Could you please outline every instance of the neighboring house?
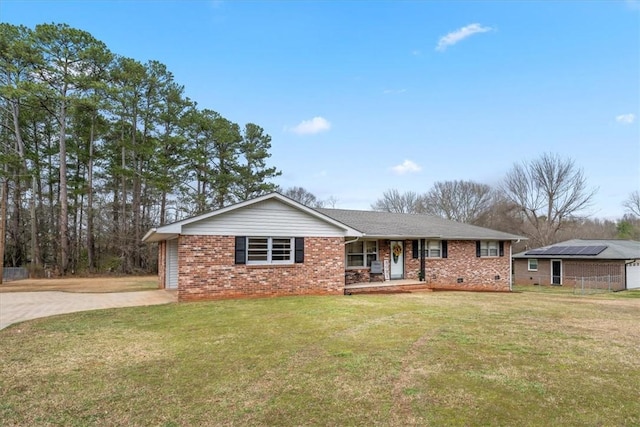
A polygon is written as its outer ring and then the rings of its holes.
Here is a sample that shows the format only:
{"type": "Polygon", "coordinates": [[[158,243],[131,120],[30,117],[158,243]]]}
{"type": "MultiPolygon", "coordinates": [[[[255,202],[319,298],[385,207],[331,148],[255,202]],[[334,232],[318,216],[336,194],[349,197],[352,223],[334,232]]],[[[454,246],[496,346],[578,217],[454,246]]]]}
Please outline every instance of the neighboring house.
{"type": "Polygon", "coordinates": [[[596,287],[617,290],[640,288],[640,242],[628,240],[591,240],[575,239],[536,249],[529,250],[513,255],[514,263],[514,283],[519,284],[562,285],[581,287],[596,287]]]}
{"type": "Polygon", "coordinates": [[[277,193],[271,193],[205,214],[152,229],[143,237],[144,242],[159,242],[159,268],[160,288],[177,289],[179,300],[213,299],[243,297],[324,294],[343,294],[345,290],[365,286],[392,286],[420,284],[424,287],[467,290],[509,291],[511,286],[511,244],[522,237],[425,215],[327,209],[312,209],[277,193]]]}

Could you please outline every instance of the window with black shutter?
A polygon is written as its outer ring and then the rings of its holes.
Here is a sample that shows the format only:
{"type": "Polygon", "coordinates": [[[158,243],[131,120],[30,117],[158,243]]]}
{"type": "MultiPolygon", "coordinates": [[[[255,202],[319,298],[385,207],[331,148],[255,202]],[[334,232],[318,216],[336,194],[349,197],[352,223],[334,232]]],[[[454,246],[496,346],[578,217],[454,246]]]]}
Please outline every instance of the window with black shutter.
{"type": "Polygon", "coordinates": [[[304,263],[304,238],[302,237],[299,237],[295,238],[295,263],[304,263]]]}
{"type": "Polygon", "coordinates": [[[235,252],[236,264],[259,265],[282,264],[292,264],[295,262],[304,262],[304,242],[302,238],[282,237],[236,237],[236,245],[235,252]],[[301,239],[297,245],[298,239],[301,239]]]}
{"type": "Polygon", "coordinates": [[[504,249],[503,242],[499,242],[494,240],[490,240],[486,241],[485,240],[476,242],[476,257],[494,257],[503,256],[504,249]]]}
{"type": "Polygon", "coordinates": [[[235,236],[235,264],[246,264],[246,237],[242,236],[235,236]]]}

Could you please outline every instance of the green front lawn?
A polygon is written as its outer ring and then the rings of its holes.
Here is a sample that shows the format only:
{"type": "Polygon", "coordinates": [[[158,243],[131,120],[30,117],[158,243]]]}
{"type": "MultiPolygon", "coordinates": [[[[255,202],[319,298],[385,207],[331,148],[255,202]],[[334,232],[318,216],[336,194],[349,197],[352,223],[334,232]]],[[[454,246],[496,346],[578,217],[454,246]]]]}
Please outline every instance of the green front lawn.
{"type": "Polygon", "coordinates": [[[193,303],[88,312],[28,322],[0,331],[0,425],[519,425],[640,426],[640,327],[640,300],[619,294],[586,297],[526,292],[509,294],[445,292],[387,295],[285,298],[193,303]]]}

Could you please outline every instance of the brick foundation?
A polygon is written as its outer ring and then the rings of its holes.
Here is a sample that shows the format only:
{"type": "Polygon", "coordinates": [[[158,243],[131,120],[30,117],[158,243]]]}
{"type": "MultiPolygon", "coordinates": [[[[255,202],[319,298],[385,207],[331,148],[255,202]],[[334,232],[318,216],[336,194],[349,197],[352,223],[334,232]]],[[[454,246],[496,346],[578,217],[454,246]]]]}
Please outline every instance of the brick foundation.
{"type": "Polygon", "coordinates": [[[292,295],[314,295],[343,294],[345,279],[343,238],[305,237],[305,253],[304,263],[296,264],[259,266],[234,264],[234,253],[235,243],[234,236],[201,236],[181,235],[179,239],[178,252],[179,263],[178,282],[178,301],[184,301],[252,297],[268,297],[292,295]]]}

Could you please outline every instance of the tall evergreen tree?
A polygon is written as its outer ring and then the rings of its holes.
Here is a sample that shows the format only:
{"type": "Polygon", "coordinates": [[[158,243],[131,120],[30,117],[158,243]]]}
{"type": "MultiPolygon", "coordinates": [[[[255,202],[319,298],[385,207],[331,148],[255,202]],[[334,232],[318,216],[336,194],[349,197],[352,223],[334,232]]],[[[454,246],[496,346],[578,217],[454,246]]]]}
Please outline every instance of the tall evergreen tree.
{"type": "Polygon", "coordinates": [[[264,133],[264,128],[252,123],[247,123],[243,129],[242,138],[239,149],[241,162],[238,166],[238,179],[234,188],[234,194],[237,200],[242,201],[276,190],[277,186],[270,181],[282,173],[275,167],[267,167],[266,161],[271,155],[269,151],[271,147],[271,137],[264,133]]]}

